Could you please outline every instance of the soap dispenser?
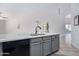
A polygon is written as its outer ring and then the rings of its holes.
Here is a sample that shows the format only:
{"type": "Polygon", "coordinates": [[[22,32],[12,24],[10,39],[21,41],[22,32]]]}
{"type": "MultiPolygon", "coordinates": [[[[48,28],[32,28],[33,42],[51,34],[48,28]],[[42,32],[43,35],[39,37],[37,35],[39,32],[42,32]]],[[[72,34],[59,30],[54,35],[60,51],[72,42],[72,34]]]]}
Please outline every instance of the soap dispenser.
{"type": "Polygon", "coordinates": [[[49,33],[49,26],[48,22],[44,22],[43,25],[43,32],[45,33],[49,33]]]}

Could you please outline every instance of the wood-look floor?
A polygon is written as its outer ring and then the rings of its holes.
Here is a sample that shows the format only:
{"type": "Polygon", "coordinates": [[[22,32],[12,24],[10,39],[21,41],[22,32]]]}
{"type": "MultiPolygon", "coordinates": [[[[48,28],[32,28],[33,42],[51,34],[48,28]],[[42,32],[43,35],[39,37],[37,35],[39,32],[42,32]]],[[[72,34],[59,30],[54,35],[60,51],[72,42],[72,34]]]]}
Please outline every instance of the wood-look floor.
{"type": "Polygon", "coordinates": [[[51,55],[52,56],[79,56],[79,49],[76,48],[70,44],[66,43],[65,39],[71,39],[69,38],[64,38],[60,40],[60,47],[59,51],[51,55]]]}

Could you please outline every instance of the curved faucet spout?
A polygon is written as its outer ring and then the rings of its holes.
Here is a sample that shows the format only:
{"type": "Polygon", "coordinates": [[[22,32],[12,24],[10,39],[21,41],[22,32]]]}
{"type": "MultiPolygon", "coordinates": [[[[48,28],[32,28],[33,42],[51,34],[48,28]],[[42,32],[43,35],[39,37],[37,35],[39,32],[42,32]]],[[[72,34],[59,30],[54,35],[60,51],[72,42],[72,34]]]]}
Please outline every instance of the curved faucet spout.
{"type": "Polygon", "coordinates": [[[36,26],[35,30],[35,34],[38,34],[38,29],[37,31],[38,27],[40,29],[42,28],[40,26],[36,26]]]}

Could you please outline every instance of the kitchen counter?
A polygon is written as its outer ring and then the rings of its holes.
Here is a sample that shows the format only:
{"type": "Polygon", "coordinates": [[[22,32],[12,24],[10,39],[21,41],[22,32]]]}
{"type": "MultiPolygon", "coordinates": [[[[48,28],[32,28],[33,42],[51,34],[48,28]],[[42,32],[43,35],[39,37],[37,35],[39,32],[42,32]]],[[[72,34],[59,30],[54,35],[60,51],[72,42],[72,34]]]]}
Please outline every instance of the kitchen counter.
{"type": "Polygon", "coordinates": [[[56,33],[51,34],[53,33],[48,33],[44,35],[39,34],[41,35],[36,35],[36,36],[33,34],[1,34],[0,37],[0,53],[1,55],[0,56],[44,56],[49,55],[58,51],[59,49],[59,35],[60,34],[56,33]],[[32,35],[34,36],[31,36],[32,35]]]}
{"type": "Polygon", "coordinates": [[[4,42],[13,41],[19,40],[28,39],[40,37],[49,36],[59,34],[57,33],[48,33],[44,35],[32,36],[29,34],[0,34],[0,42],[4,42]]]}

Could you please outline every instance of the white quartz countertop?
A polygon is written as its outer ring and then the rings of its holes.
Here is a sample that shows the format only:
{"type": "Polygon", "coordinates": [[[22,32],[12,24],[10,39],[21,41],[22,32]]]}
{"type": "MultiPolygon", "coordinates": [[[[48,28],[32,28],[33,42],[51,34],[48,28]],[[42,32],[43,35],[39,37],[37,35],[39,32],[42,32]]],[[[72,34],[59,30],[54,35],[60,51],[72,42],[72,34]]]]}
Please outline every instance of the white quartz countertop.
{"type": "Polygon", "coordinates": [[[29,34],[0,34],[0,42],[4,42],[13,41],[25,39],[28,39],[40,37],[49,36],[59,34],[57,33],[48,33],[44,35],[32,36],[29,34]]]}

